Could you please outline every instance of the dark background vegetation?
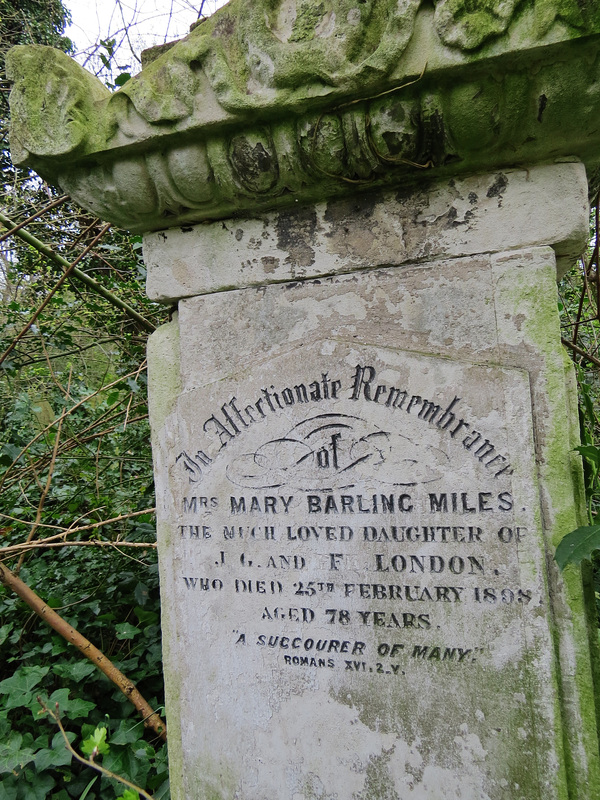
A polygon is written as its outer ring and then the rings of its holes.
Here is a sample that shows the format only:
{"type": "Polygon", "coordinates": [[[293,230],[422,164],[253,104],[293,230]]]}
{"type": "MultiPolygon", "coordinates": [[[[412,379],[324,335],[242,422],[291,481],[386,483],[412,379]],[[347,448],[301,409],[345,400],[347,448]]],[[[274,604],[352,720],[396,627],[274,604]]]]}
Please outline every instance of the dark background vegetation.
{"type": "MultiPolygon", "coordinates": [[[[111,294],[131,304],[150,324],[145,327],[75,278],[64,282],[37,319],[9,353],[5,353],[64,273],[62,267],[14,234],[0,243],[0,398],[0,548],[56,537],[46,547],[28,551],[20,564],[21,551],[0,552],[1,560],[65,619],[90,640],[135,683],[153,708],[161,710],[163,700],[152,471],[146,398],[145,344],[149,328],[165,321],[165,310],[145,300],[141,239],[118,230],[107,231],[78,266],[111,294]]],[[[127,797],[124,787],[71,758],[55,723],[41,712],[38,695],[58,708],[65,728],[78,751],[98,726],[107,728],[108,752],[95,760],[162,799],[168,796],[166,748],[154,732],[148,732],[129,701],[97,668],[50,628],[10,591],[0,587],[0,796],[5,800],[59,800],[127,797]]],[[[49,44],[69,52],[72,44],[63,36],[67,13],[60,0],[0,0],[0,65],[9,46],[25,43],[49,44]]],[[[12,167],[8,152],[8,83],[0,75],[0,156],[2,169],[0,211],[19,223],[48,207],[59,195],[32,174],[12,167]]],[[[71,264],[97,236],[104,224],[66,200],[28,223],[24,229],[71,264]]]]}
{"type": "MultiPolygon", "coordinates": [[[[149,330],[165,321],[166,311],[145,299],[141,239],[116,229],[101,233],[104,224],[59,195],[31,173],[13,168],[7,151],[8,84],[0,74],[0,156],[2,168],[0,211],[16,224],[29,220],[22,230],[36,239],[24,240],[6,220],[0,238],[0,560],[134,681],[152,707],[162,713],[163,700],[152,471],[146,398],[145,343],[149,330]],[[41,252],[37,240],[70,264],[98,239],[77,266],[106,290],[102,294],[74,277],[64,280],[61,262],[41,252]],[[134,318],[110,300],[115,296],[135,307],[142,320],[134,318]],[[28,328],[33,314],[46,299],[48,304],[28,328]]],[[[138,795],[72,758],[54,721],[42,711],[37,695],[53,710],[57,706],[66,732],[75,748],[159,798],[169,797],[165,744],[142,721],[120,691],[8,589],[0,587],[0,796],[5,800],[112,800],[117,797],[133,800],[138,795]]],[[[589,251],[560,284],[560,305],[563,321],[563,340],[576,363],[580,392],[581,422],[591,523],[596,518],[600,453],[594,444],[598,439],[598,397],[600,278],[598,267],[598,204],[592,210],[589,251]]],[[[67,13],[60,0],[0,0],[0,65],[10,45],[42,42],[70,52],[71,43],[63,36],[67,13]]],[[[111,61],[111,42],[104,44],[104,61],[111,61]]]]}

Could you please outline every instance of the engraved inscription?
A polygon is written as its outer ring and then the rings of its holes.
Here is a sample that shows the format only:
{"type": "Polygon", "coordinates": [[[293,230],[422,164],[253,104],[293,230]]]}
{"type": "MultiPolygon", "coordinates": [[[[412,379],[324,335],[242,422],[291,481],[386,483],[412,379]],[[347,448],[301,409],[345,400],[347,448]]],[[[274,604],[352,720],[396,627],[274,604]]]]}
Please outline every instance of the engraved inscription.
{"type": "Polygon", "coordinates": [[[242,384],[194,427],[194,437],[174,458],[172,468],[178,486],[176,538],[180,552],[182,601],[201,614],[213,607],[238,626],[220,640],[224,658],[229,647],[253,664],[259,653],[275,668],[301,667],[393,679],[430,664],[442,669],[468,669],[490,656],[494,636],[517,615],[541,602],[536,586],[522,584],[519,554],[529,535],[529,510],[516,502],[511,480],[514,470],[507,442],[493,412],[478,420],[470,387],[443,386],[439,393],[415,389],[419,378],[363,361],[335,374],[324,366],[318,378],[297,378],[246,390],[242,384]]]}

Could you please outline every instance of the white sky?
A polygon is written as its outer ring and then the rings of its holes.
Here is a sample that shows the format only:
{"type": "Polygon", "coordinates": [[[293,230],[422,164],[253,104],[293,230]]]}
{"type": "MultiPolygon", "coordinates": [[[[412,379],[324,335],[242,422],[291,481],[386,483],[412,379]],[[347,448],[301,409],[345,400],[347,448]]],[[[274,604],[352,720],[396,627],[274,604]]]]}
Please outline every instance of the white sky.
{"type": "Polygon", "coordinates": [[[97,44],[102,40],[116,39],[115,59],[118,69],[113,71],[114,76],[127,67],[132,74],[140,70],[139,56],[142,50],[154,45],[182,37],[188,33],[190,25],[197,20],[200,8],[206,17],[225,4],[225,0],[180,0],[64,0],[71,13],[73,23],[65,32],[75,44],[78,61],[95,73],[103,66],[98,56],[99,51],[107,57],[107,50],[97,44]]]}

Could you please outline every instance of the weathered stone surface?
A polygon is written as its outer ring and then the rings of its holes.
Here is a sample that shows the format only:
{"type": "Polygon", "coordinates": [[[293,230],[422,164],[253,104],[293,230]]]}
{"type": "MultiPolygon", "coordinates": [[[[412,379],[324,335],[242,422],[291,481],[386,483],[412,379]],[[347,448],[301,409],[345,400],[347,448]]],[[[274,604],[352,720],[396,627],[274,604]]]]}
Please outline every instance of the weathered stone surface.
{"type": "Polygon", "coordinates": [[[18,48],[20,71],[31,78],[27,81],[21,80],[11,95],[11,155],[15,165],[27,161],[32,153],[39,157],[72,158],[80,153],[85,147],[102,147],[105,140],[104,131],[95,126],[90,130],[90,120],[94,114],[96,105],[109,98],[112,94],[101,82],[60,51],[50,47],[39,46],[18,48]]]}
{"type": "Polygon", "coordinates": [[[153,230],[322,199],[402,182],[411,185],[430,169],[444,176],[473,171],[489,171],[576,155],[585,162],[592,177],[596,174],[600,15],[595,3],[545,1],[468,3],[461,0],[439,0],[434,9],[418,0],[351,3],[345,0],[316,3],[305,0],[233,1],[145,66],[143,72],[112,95],[63,54],[43,48],[14,48],[6,59],[12,81],[12,149],[15,162],[30,165],[102,217],[135,230],[153,230]],[[66,114],[58,83],[68,98],[66,114]]]}
{"type": "Polygon", "coordinates": [[[588,234],[587,181],[583,164],[569,163],[446,180],[410,193],[402,191],[364,194],[311,207],[282,211],[254,219],[237,219],[149,234],[144,237],[144,256],[148,269],[147,291],[151,298],[165,302],[224,289],[315,277],[383,265],[396,265],[435,258],[501,251],[541,244],[553,244],[558,256],[569,266],[585,246],[588,234]]]}
{"type": "Polygon", "coordinates": [[[549,242],[565,255],[585,234],[587,219],[583,165],[570,163],[441,183],[411,196],[373,195],[287,214],[297,227],[293,237],[285,214],[146,236],[145,253],[154,282],[151,294],[165,300],[205,292],[179,301],[177,320],[153,338],[149,354],[157,484],[168,698],[175,798],[256,798],[412,797],[424,800],[562,798],[572,791],[592,800],[600,788],[588,631],[580,577],[575,570],[560,577],[550,557],[563,534],[577,526],[580,473],[572,452],[578,434],[569,371],[560,344],[556,290],[556,255],[549,242]],[[176,387],[169,403],[159,400],[165,379],[176,387]],[[209,265],[220,257],[222,284],[209,265]]]}
{"type": "Polygon", "coordinates": [[[577,523],[570,452],[572,437],[565,419],[565,365],[558,338],[554,254],[549,247],[489,254],[192,298],[179,303],[179,344],[163,359],[180,364],[181,391],[174,407],[156,428],[162,581],[165,594],[166,667],[172,728],[182,733],[181,752],[176,742],[175,798],[331,797],[504,798],[562,797],[575,784],[591,800],[598,786],[594,719],[583,711],[591,688],[586,626],[580,610],[565,618],[565,610],[581,602],[577,575],[568,574],[566,586],[546,561],[546,550],[577,523]],[[557,705],[558,680],[573,702],[557,705]],[[566,774],[568,757],[576,759],[574,774],[566,774]]]}
{"type": "Polygon", "coordinates": [[[558,540],[582,521],[582,474],[574,453],[578,427],[572,370],[561,349],[556,297],[556,265],[581,251],[587,235],[587,182],[597,180],[600,17],[599,4],[562,0],[412,0],[351,3],[347,0],[235,0],[181,41],[148,57],[142,74],[111,96],[61,54],[42,48],[15,48],[8,58],[13,113],[12,152],[99,215],[143,232],[151,298],[179,304],[172,321],[150,337],[150,401],[155,463],[171,784],[173,800],[596,800],[600,795],[600,771],[588,613],[579,570],[558,574],[552,558],[558,540]]]}

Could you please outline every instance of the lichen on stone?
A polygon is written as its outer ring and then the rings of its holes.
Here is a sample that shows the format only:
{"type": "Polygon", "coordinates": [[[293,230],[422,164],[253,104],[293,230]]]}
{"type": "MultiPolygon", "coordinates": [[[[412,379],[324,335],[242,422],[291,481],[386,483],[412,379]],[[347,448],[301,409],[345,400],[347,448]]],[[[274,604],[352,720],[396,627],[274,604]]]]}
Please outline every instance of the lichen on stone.
{"type": "Polygon", "coordinates": [[[438,0],[435,17],[437,31],[441,38],[446,44],[470,50],[477,48],[490,38],[502,34],[507,30],[519,1],[520,0],[438,0]]]}
{"type": "MultiPolygon", "coordinates": [[[[14,162],[19,163],[27,161],[30,153],[40,156],[62,157],[76,152],[90,142],[94,130],[89,121],[96,117],[95,104],[108,99],[110,92],[100,81],[59,50],[50,47],[34,46],[17,46],[10,50],[6,58],[7,77],[14,82],[10,97],[11,117],[11,150],[14,162]]],[[[102,139],[102,131],[95,130],[102,139]]]]}
{"type": "Polygon", "coordinates": [[[594,159],[600,66],[595,38],[600,32],[600,3],[570,0],[435,0],[433,9],[416,0],[233,0],[181,40],[153,54],[140,74],[113,93],[63,53],[45,47],[15,48],[6,61],[13,86],[11,147],[14,163],[32,167],[100,216],[132,229],[145,230],[227,216],[252,207],[256,210],[335,196],[359,187],[369,188],[415,178],[425,169],[461,171],[496,168],[566,156],[594,159]],[[578,49],[570,48],[573,37],[581,39],[578,49]]]}

